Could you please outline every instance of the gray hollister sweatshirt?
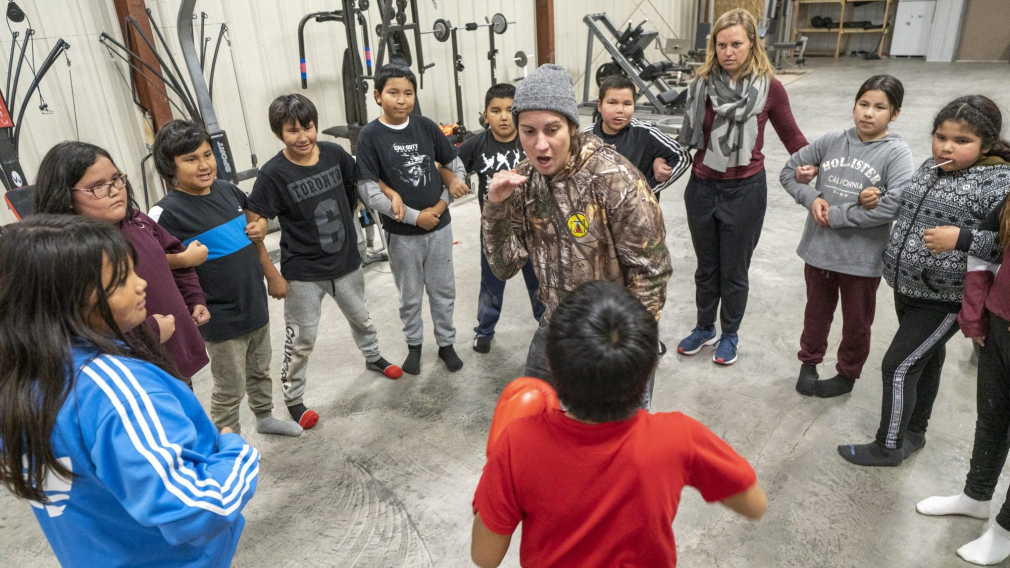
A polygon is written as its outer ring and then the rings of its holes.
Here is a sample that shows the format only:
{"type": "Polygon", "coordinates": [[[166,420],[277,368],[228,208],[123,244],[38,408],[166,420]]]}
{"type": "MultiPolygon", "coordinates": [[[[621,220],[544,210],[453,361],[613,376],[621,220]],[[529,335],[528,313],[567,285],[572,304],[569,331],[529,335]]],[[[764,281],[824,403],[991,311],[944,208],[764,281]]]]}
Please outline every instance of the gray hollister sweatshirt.
{"type": "Polygon", "coordinates": [[[902,191],[912,176],[914,165],[909,147],[895,134],[889,134],[876,141],[862,142],[854,128],[829,132],[791,156],[780,174],[781,184],[797,202],[809,210],[816,198],[821,197],[828,202],[829,228],[821,227],[808,215],[797,253],[808,264],[817,268],[858,276],[881,277],[883,270],[882,255],[888,239],[891,222],[897,217],[902,191]],[[795,169],[801,165],[814,165],[820,167],[815,187],[799,184],[795,178],[795,169]],[[877,206],[870,210],[860,207],[858,194],[867,187],[879,187],[882,193],[877,206]]]}

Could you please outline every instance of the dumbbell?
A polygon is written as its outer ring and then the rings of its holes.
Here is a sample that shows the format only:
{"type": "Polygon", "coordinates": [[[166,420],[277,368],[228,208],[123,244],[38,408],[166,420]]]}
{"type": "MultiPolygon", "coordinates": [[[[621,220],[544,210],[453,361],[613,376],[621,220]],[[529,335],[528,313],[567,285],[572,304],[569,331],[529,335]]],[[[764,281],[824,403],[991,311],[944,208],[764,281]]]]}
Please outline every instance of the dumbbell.
{"type": "Polygon", "coordinates": [[[473,31],[481,27],[491,27],[495,34],[499,35],[504,34],[507,29],[509,24],[513,24],[516,22],[508,22],[505,16],[501,13],[497,13],[489,20],[485,17],[486,24],[469,23],[465,24],[465,29],[468,31],[473,31]]]}

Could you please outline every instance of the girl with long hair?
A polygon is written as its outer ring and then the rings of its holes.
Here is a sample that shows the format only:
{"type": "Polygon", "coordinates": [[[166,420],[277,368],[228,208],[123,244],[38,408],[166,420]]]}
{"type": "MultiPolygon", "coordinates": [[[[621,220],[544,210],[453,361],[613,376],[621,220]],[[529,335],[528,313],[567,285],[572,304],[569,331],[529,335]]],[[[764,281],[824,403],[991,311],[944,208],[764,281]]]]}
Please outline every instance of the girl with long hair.
{"type": "Polygon", "coordinates": [[[0,241],[0,345],[0,480],[17,498],[27,499],[62,566],[229,566],[244,524],[241,511],[256,489],[259,453],[226,428],[219,434],[191,391],[175,375],[160,345],[145,326],[147,283],[133,270],[137,253],[114,226],[81,217],[61,215],[35,215],[9,228],[0,241]]]}
{"type": "Polygon", "coordinates": [[[59,143],[48,151],[40,165],[36,188],[35,213],[76,214],[92,218],[117,227],[125,234],[137,251],[136,272],[149,283],[147,325],[164,345],[179,374],[187,381],[209,362],[204,343],[197,326],[209,321],[210,315],[206,307],[206,298],[193,268],[179,268],[172,271],[173,266],[193,266],[206,259],[207,248],[195,243],[187,248],[149,217],[138,209],[127,176],[118,169],[107,151],[94,145],[75,141],[59,143]]]}

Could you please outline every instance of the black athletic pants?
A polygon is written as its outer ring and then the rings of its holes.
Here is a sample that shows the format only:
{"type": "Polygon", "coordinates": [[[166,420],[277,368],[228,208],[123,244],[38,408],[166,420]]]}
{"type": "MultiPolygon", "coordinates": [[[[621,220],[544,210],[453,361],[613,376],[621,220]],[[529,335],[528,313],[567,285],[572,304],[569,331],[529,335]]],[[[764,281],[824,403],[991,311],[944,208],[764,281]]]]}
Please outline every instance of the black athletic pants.
{"type": "Polygon", "coordinates": [[[761,233],[767,202],[767,188],[765,170],[747,178],[723,181],[700,179],[692,172],[685,193],[687,219],[698,264],[695,275],[697,315],[697,326],[707,328],[714,326],[718,309],[723,333],[737,333],[746,308],[749,288],[748,270],[761,233]]]}
{"type": "Polygon", "coordinates": [[[906,429],[921,433],[926,431],[938,388],[945,355],[945,343],[960,329],[956,318],[961,304],[922,300],[895,293],[894,300],[899,323],[899,327],[882,361],[883,388],[881,422],[876,437],[876,442],[890,449],[900,448],[906,429]]]}
{"type": "MultiPolygon", "coordinates": [[[[1010,447],[1010,334],[1008,322],[990,313],[989,331],[979,355],[977,382],[977,417],[973,450],[964,493],[973,499],[987,501],[992,498],[1010,447]]],[[[1004,528],[1010,530],[1010,493],[1007,499],[995,520],[1004,528]]]]}

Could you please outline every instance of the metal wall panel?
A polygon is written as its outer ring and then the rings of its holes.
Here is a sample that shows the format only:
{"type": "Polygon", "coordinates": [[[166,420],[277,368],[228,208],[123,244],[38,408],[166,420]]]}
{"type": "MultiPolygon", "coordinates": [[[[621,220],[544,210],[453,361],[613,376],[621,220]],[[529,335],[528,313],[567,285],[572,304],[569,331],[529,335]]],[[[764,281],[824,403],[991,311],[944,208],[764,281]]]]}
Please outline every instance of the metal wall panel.
{"type": "MultiPolygon", "coordinates": [[[[215,107],[221,127],[227,131],[238,170],[249,169],[253,152],[261,165],[283,147],[268,128],[267,108],[273,97],[300,91],[317,104],[321,128],[342,124],[345,118],[340,64],[345,43],[342,24],[309,22],[305,35],[309,89],[301,90],[296,32],[299,21],[306,13],[339,9],[340,2],[320,0],[199,0],[195,13],[207,12],[206,34],[215,40],[220,23],[227,23],[231,45],[222,44],[215,82],[215,107]]],[[[123,41],[112,0],[58,0],[44,2],[21,1],[37,32],[35,46],[38,62],[60,36],[69,42],[80,139],[109,149],[120,168],[137,181],[138,198],[142,206],[140,162],[146,153],[143,114],[132,100],[126,63],[110,58],[97,39],[103,30],[123,41]]],[[[588,12],[606,12],[617,25],[649,18],[648,26],[664,37],[692,37],[695,23],[695,2],[688,0],[555,0],[555,35],[557,62],[569,70],[578,86],[584,73],[587,28],[581,19],[588,12]]],[[[457,27],[502,12],[511,23],[505,34],[497,36],[499,82],[521,78],[523,71],[512,62],[514,53],[523,49],[530,57],[529,72],[535,68],[534,0],[489,0],[481,3],[461,0],[417,0],[422,28],[429,31],[437,18],[449,19],[457,27]]],[[[42,155],[56,142],[78,138],[68,68],[59,61],[42,83],[42,92],[53,114],[40,114],[36,97],[25,114],[21,159],[30,180],[35,180],[42,155]]],[[[431,35],[424,35],[423,44],[426,61],[437,64],[426,73],[418,99],[426,116],[443,123],[456,122],[450,43],[437,43],[431,35]]],[[[485,92],[490,85],[487,30],[482,28],[475,32],[459,31],[458,36],[464,67],[462,77],[465,124],[476,130],[485,92]]],[[[176,15],[181,0],[146,0],[185,74],[176,32],[176,15]]],[[[372,1],[368,14],[374,60],[378,48],[373,28],[380,21],[377,0],[372,1]]],[[[162,195],[161,183],[148,167],[151,204],[162,195]]],[[[601,45],[595,43],[593,70],[606,60],[601,45]]],[[[368,96],[368,118],[378,117],[379,109],[368,96]]],[[[0,35],[0,49],[10,49],[10,34],[0,35]]],[[[5,207],[0,207],[0,222],[7,223],[13,219],[5,207]]],[[[29,81],[26,66],[21,84],[29,81]]],[[[241,184],[248,192],[252,182],[241,184]]]]}

